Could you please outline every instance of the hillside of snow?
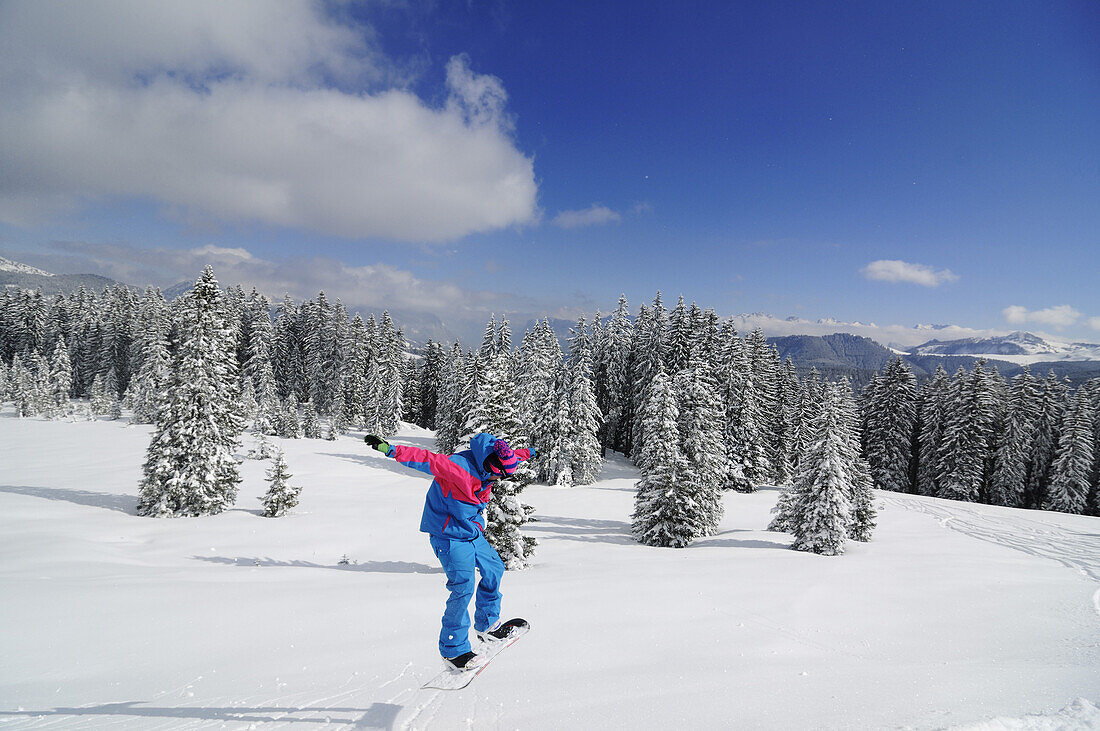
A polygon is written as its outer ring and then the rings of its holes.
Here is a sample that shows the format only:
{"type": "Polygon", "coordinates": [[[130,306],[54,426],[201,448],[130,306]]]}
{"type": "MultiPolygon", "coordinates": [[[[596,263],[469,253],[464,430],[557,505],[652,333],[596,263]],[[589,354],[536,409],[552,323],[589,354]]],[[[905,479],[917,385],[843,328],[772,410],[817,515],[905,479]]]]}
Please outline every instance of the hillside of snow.
{"type": "MultiPolygon", "coordinates": [[[[504,616],[526,616],[533,631],[504,653],[464,692],[419,689],[441,668],[435,644],[446,593],[444,576],[418,526],[427,478],[369,450],[354,434],[336,441],[277,440],[302,491],[300,505],[284,519],[259,516],[267,462],[246,460],[237,508],[215,517],[153,520],[133,514],[150,427],[116,422],[16,420],[7,406],[0,417],[0,729],[345,728],[422,729],[699,728],[1100,728],[1100,519],[879,493],[880,518],[875,540],[832,558],[788,550],[789,536],[763,531],[778,493],[727,494],[721,533],[681,550],[645,547],[629,537],[635,469],[614,456],[596,485],[572,489],[533,485],[522,494],[539,519],[524,530],[540,540],[532,568],[504,576],[504,616]]],[[[407,428],[394,441],[431,448],[432,434],[407,428]]]]}
{"type": "Polygon", "coordinates": [[[24,264],[0,257],[0,272],[9,272],[19,274],[25,274],[49,277],[53,277],[54,275],[43,270],[24,264]]]}

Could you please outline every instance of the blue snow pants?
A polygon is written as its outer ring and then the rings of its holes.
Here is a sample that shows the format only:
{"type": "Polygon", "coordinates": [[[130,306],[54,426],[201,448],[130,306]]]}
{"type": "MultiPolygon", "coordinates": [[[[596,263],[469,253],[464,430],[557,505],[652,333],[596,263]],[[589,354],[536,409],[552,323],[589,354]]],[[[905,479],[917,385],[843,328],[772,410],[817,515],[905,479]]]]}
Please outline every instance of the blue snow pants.
{"type": "Polygon", "coordinates": [[[476,538],[470,541],[456,540],[430,536],[430,543],[447,576],[447,587],[450,593],[443,616],[439,644],[440,655],[444,657],[456,657],[472,650],[469,640],[470,620],[468,606],[476,591],[474,627],[477,632],[487,629],[500,617],[501,594],[499,588],[505,568],[500,556],[480,533],[476,538]],[[475,566],[482,578],[475,586],[475,566]]]}

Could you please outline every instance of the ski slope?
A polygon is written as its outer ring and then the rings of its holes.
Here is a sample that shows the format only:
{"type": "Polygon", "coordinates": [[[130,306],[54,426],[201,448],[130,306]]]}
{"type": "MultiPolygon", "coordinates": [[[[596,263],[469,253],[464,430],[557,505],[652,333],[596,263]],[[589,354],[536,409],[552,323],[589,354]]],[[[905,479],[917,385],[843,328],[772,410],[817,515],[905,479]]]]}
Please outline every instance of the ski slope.
{"type": "MultiPolygon", "coordinates": [[[[628,533],[636,471],[620,456],[608,460],[600,483],[580,488],[531,487],[523,494],[539,519],[525,530],[540,540],[532,569],[505,574],[504,615],[528,617],[534,629],[463,692],[419,689],[440,667],[435,644],[446,592],[444,576],[418,526],[426,480],[347,436],[337,441],[279,440],[302,501],[290,516],[273,520],[259,516],[267,462],[246,461],[237,508],[210,518],[155,520],[133,515],[150,427],[116,422],[16,420],[7,406],[0,421],[0,729],[349,728],[413,729],[710,728],[1099,728],[1100,719],[1100,519],[966,504],[879,492],[880,519],[874,542],[850,545],[845,556],[824,557],[787,550],[789,537],[764,531],[777,490],[728,495],[720,534],[681,550],[641,547],[628,533]]],[[[408,428],[395,441],[431,448],[432,434],[408,428]]]]}

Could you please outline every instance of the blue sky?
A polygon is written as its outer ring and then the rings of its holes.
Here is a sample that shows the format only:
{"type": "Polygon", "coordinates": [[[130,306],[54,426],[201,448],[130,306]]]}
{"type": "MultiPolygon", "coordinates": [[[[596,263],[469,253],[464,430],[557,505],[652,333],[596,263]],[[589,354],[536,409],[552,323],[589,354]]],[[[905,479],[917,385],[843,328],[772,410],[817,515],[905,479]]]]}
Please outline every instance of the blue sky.
{"type": "Polygon", "coordinates": [[[163,285],[194,277],[203,262],[213,263],[221,279],[303,297],[322,289],[366,310],[388,308],[411,320],[438,317],[464,338],[494,310],[518,320],[611,309],[623,291],[634,309],[658,290],[731,314],[763,311],[775,317],[875,322],[882,342],[922,339],[906,329],[919,323],[952,324],[957,334],[1024,329],[1084,340],[1100,341],[1100,266],[1100,11],[1094,3],[601,3],[411,2],[133,5],[120,2],[0,5],[0,92],[10,101],[0,114],[0,255],[56,271],[93,271],[134,283],[163,285]]]}

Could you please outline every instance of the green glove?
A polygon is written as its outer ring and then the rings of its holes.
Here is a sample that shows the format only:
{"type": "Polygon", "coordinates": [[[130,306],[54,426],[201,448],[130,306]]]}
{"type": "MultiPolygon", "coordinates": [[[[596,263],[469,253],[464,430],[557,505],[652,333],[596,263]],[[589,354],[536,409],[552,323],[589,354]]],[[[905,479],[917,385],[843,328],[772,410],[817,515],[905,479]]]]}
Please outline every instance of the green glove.
{"type": "Polygon", "coordinates": [[[383,453],[388,455],[391,447],[388,443],[379,437],[373,434],[364,436],[364,441],[372,447],[383,453]]]}

